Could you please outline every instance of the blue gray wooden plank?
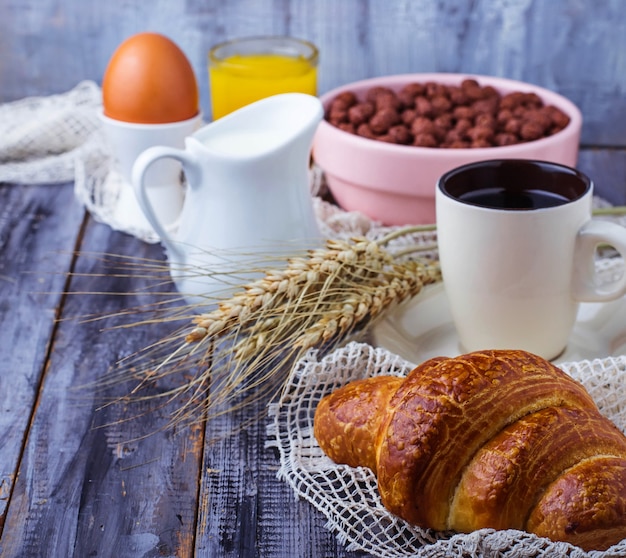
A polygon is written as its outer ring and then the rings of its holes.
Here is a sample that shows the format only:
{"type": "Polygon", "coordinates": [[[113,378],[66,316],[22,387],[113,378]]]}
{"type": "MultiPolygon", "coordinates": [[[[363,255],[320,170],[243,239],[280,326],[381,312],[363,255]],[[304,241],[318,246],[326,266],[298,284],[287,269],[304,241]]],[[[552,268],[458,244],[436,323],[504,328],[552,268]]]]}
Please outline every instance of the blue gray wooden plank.
{"type": "Polygon", "coordinates": [[[348,552],[337,540],[335,534],[325,528],[326,518],[305,500],[296,500],[290,487],[277,479],[278,455],[275,448],[266,448],[268,418],[264,401],[259,401],[244,411],[240,410],[220,416],[207,424],[203,475],[199,496],[199,512],[196,537],[195,555],[202,558],[281,557],[316,558],[320,557],[355,558],[369,555],[359,552],[348,552]],[[259,417],[245,428],[241,425],[252,417],[259,417]]]}
{"type": "Polygon", "coordinates": [[[626,205],[626,151],[622,149],[605,149],[589,148],[581,150],[577,167],[588,175],[593,180],[596,194],[608,201],[613,205],[626,205]]]}
{"type": "Polygon", "coordinates": [[[33,187],[0,184],[0,350],[2,354],[0,361],[0,533],[4,520],[7,506],[13,490],[23,446],[37,399],[51,341],[54,334],[58,309],[61,303],[67,274],[70,270],[85,211],[74,202],[72,184],[33,187]]]}
{"type": "MultiPolygon", "coordinates": [[[[190,556],[195,526],[197,489],[203,436],[200,428],[179,431],[161,430],[170,420],[169,410],[141,404],[116,405],[98,409],[110,398],[127,394],[131,386],[116,382],[102,391],[97,384],[117,361],[150,344],[171,326],[126,329],[110,328],[125,322],[115,319],[90,321],[85,316],[110,316],[152,301],[154,297],[146,292],[149,281],[136,276],[117,276],[98,255],[119,254],[155,258],[163,257],[161,247],[145,245],[134,238],[112,231],[106,226],[89,222],[79,248],[80,252],[69,289],[78,293],[95,292],[102,295],[77,294],[68,296],[63,307],[63,320],[56,330],[45,375],[18,469],[12,471],[16,482],[10,497],[0,548],[2,557],[43,556],[102,556],[133,557],[150,553],[163,556],[190,556]]],[[[62,218],[63,208],[56,208],[55,214],[62,218]]],[[[54,227],[45,232],[54,238],[54,227]]]]}
{"type": "MultiPolygon", "coordinates": [[[[0,539],[0,556],[25,556],[193,556],[219,558],[242,556],[353,557],[324,526],[326,519],[305,501],[297,501],[288,485],[275,478],[278,466],[276,452],[265,447],[267,422],[263,402],[246,411],[260,418],[242,431],[236,432],[245,417],[239,413],[218,417],[203,427],[158,431],[168,421],[168,410],[135,404],[97,410],[104,396],[127,394],[128,386],[116,383],[100,393],[84,387],[91,380],[102,377],[113,362],[145,346],[169,331],[169,326],[106,330],[120,321],[80,322],[76,316],[93,313],[111,314],[155,300],[147,293],[148,278],[115,276],[97,254],[114,253],[162,260],[161,247],[147,245],[90,220],[81,233],[83,211],[74,203],[70,185],[29,187],[0,187],[0,247],[0,321],[0,400],[2,404],[0,439],[0,470],[7,489],[0,490],[5,522],[0,539]],[[60,322],[55,327],[53,320],[77,238],[81,239],[70,289],[103,292],[102,296],[72,295],[65,299],[60,322]],[[123,420],[145,411],[137,421],[123,420]]],[[[600,195],[623,193],[626,180],[626,150],[582,150],[579,166],[597,182],[600,195]]]]}
{"type": "Polygon", "coordinates": [[[207,54],[210,47],[221,40],[251,35],[287,34],[311,40],[320,47],[319,93],[355,80],[389,74],[420,72],[459,72],[501,76],[537,84],[562,93],[580,106],[584,116],[583,143],[590,145],[626,146],[626,11],[622,0],[583,3],[579,0],[393,0],[281,0],[239,0],[232,2],[209,0],[134,2],[84,2],[80,0],[41,0],[29,3],[18,0],[4,0],[0,5],[0,103],[36,94],[42,95],[69,90],[84,78],[100,82],[108,61],[115,48],[129,35],[146,30],[162,32],[176,41],[188,55],[198,76],[203,111],[210,114],[207,54]]]}

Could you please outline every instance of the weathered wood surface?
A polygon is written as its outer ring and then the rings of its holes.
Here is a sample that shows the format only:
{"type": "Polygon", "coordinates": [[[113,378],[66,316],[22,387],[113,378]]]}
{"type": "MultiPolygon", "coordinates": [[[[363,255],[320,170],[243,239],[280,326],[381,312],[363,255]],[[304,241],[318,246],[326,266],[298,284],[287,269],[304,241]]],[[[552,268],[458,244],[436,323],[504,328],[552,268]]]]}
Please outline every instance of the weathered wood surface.
{"type": "MultiPolygon", "coordinates": [[[[143,405],[113,406],[98,410],[105,398],[126,394],[128,387],[117,383],[97,391],[92,382],[104,378],[111,365],[169,332],[169,325],[125,329],[111,328],[125,320],[85,320],[78,317],[111,315],[161,299],[149,293],[149,279],[139,274],[118,274],[100,255],[109,253],[161,260],[162,250],[94,222],[74,201],[71,184],[32,186],[0,185],[0,446],[0,554],[3,558],[32,557],[229,557],[357,557],[365,554],[348,552],[325,527],[325,518],[305,501],[297,501],[287,484],[277,479],[278,459],[275,451],[264,447],[267,438],[263,404],[192,427],[160,430],[167,422],[171,408],[155,409],[143,405]],[[247,418],[262,417],[241,431],[236,428],[247,418]],[[81,294],[61,295],[64,290],[81,294]]],[[[626,150],[583,150],[580,167],[608,192],[623,192],[626,179],[626,150]]]]}
{"type": "Polygon", "coordinates": [[[198,77],[204,113],[210,115],[207,55],[209,48],[222,40],[251,35],[286,34],[311,40],[320,47],[319,92],[359,79],[389,74],[419,72],[459,72],[501,76],[537,84],[564,94],[580,107],[584,115],[583,144],[626,147],[626,13],[623,0],[390,0],[207,0],[132,2],[85,2],[81,0],[3,0],[0,4],[0,102],[70,90],[81,80],[90,79],[100,83],[108,60],[119,43],[132,34],[148,30],[167,34],[183,48],[193,65],[198,77]]]}
{"type": "MultiPolygon", "coordinates": [[[[127,254],[137,258],[162,259],[161,247],[148,245],[87,219],[83,228],[84,212],[74,201],[71,184],[35,186],[0,185],[3,214],[0,230],[0,363],[0,556],[4,557],[171,556],[358,556],[337,545],[334,535],[323,528],[325,520],[305,502],[297,502],[288,486],[276,479],[277,459],[274,451],[265,449],[266,423],[262,418],[251,428],[230,436],[244,417],[232,415],[190,428],[158,430],[168,423],[170,408],[155,410],[149,405],[99,407],[108,398],[126,394],[129,387],[118,384],[101,389],[92,382],[104,378],[110,366],[167,333],[170,326],[123,329],[110,327],[128,322],[118,318],[92,320],[88,318],[113,315],[129,308],[142,307],[161,298],[147,294],[150,282],[140,276],[120,277],[102,257],[106,254],[127,254]]],[[[264,417],[263,405],[248,411],[264,417]]]]}
{"type": "Polygon", "coordinates": [[[67,271],[70,267],[84,215],[83,211],[74,203],[72,189],[66,185],[45,188],[0,187],[0,376],[0,529],[11,496],[22,454],[25,439],[39,394],[51,341],[55,333],[55,319],[61,306],[67,271]]]}
{"type": "Polygon", "coordinates": [[[596,149],[590,148],[580,151],[577,167],[588,175],[594,182],[595,192],[601,197],[605,199],[614,205],[626,205],[626,161],[623,150],[616,150],[596,149]]]}

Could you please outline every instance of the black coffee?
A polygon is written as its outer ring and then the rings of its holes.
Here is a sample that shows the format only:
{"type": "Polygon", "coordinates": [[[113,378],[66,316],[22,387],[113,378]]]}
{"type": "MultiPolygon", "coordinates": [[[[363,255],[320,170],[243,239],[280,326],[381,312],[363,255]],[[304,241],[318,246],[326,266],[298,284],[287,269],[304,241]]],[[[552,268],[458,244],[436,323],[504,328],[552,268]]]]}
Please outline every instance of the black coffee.
{"type": "Polygon", "coordinates": [[[507,190],[503,188],[494,187],[492,188],[484,188],[466,192],[458,196],[458,199],[466,203],[479,206],[496,209],[525,210],[548,208],[562,205],[570,201],[567,197],[556,193],[535,189],[531,189],[515,191],[507,190]]]}

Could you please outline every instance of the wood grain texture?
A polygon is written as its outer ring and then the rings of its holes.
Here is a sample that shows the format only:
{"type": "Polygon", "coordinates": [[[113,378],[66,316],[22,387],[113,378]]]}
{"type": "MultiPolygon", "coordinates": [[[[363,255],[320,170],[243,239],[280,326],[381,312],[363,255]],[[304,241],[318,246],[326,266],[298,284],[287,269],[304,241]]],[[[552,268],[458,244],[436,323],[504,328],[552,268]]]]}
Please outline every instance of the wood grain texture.
{"type": "MultiPolygon", "coordinates": [[[[158,245],[148,245],[88,219],[83,224],[84,210],[74,201],[71,184],[32,186],[0,185],[0,518],[0,554],[1,558],[174,557],[224,558],[249,557],[357,558],[367,554],[348,551],[325,526],[327,520],[306,501],[296,499],[290,486],[276,477],[279,464],[275,449],[266,448],[268,421],[264,402],[189,428],[159,430],[168,423],[170,409],[139,402],[100,408],[105,399],[127,394],[130,386],[117,382],[99,390],[90,382],[105,378],[110,366],[171,331],[168,325],[121,329],[108,327],[127,323],[123,318],[95,321],[79,320],[79,316],[112,314],[162,299],[147,292],[152,281],[141,274],[118,274],[102,256],[114,253],[163,262],[163,251],[158,245]],[[69,287],[74,294],[62,297],[68,270],[74,270],[69,287]],[[249,417],[256,419],[240,428],[249,417]]],[[[595,179],[600,194],[624,197],[626,178],[626,150],[583,149],[578,166],[595,179]]],[[[168,383],[149,386],[149,393],[158,394],[168,383]]]]}
{"type": "Polygon", "coordinates": [[[337,541],[333,533],[323,528],[327,520],[306,501],[296,500],[290,487],[277,479],[278,457],[276,450],[266,448],[268,418],[264,401],[260,401],[251,408],[223,415],[207,424],[203,474],[199,499],[199,512],[196,537],[195,556],[230,558],[264,556],[310,558],[326,557],[353,558],[368,555],[360,552],[348,552],[337,541]],[[241,426],[251,417],[259,417],[246,427],[241,426]]]}
{"type": "Polygon", "coordinates": [[[11,476],[17,478],[0,543],[2,558],[29,556],[107,556],[125,558],[140,556],[311,556],[359,557],[364,554],[347,552],[324,527],[325,519],[307,503],[296,501],[289,487],[276,479],[277,457],[274,451],[265,449],[266,430],[265,403],[261,402],[244,414],[260,417],[244,430],[237,429],[244,419],[243,413],[228,414],[208,423],[205,433],[199,426],[177,431],[158,429],[167,424],[169,408],[155,411],[151,405],[115,406],[97,410],[106,398],[127,393],[129,386],[115,385],[97,394],[90,382],[103,377],[111,365],[166,333],[168,328],[107,329],[120,323],[117,319],[85,321],[86,317],[110,315],[154,301],[146,292],[148,282],[138,277],[116,277],[101,260],[99,254],[123,254],[157,259],[163,258],[160,246],[148,246],[99,224],[90,223],[84,234],[69,291],[79,293],[95,292],[101,295],[69,295],[63,307],[63,319],[55,333],[44,382],[19,465],[11,476]],[[126,420],[139,413],[137,420],[126,420]],[[121,298],[114,293],[129,293],[121,298]]]}
{"type": "Polygon", "coordinates": [[[39,384],[43,374],[49,346],[55,329],[55,321],[85,211],[74,202],[72,184],[41,187],[0,185],[0,347],[4,348],[0,366],[0,533],[4,522],[6,507],[13,489],[22,449],[32,413],[39,394],[39,384]]]}
{"type": "Polygon", "coordinates": [[[580,152],[577,166],[580,170],[588,175],[593,180],[596,194],[614,205],[626,205],[626,153],[624,150],[612,149],[607,150],[597,149],[584,149],[580,152]]]}
{"type": "MultiPolygon", "coordinates": [[[[29,431],[5,523],[0,552],[1,556],[102,556],[131,557],[148,555],[180,557],[191,556],[196,512],[196,501],[202,443],[202,429],[160,430],[168,424],[171,408],[155,409],[147,405],[113,406],[98,410],[105,400],[128,393],[129,385],[115,384],[101,392],[92,385],[117,362],[165,334],[164,327],[107,329],[120,323],[119,319],[84,321],[86,316],[115,314],[128,308],[139,307],[151,298],[146,293],[146,281],[139,277],[118,277],[109,272],[100,258],[86,255],[79,259],[70,288],[74,292],[101,292],[101,295],[70,295],[63,310],[65,318],[56,332],[41,396],[29,431]]],[[[146,245],[135,239],[112,231],[106,226],[92,223],[87,230],[80,250],[97,254],[131,254],[137,257],[162,257],[161,247],[146,245]]]]}
{"type": "Polygon", "coordinates": [[[626,146],[626,13],[622,0],[587,2],[579,0],[387,0],[237,0],[204,0],[136,2],[83,2],[79,0],[40,0],[36,2],[5,0],[0,5],[0,103],[30,95],[67,91],[84,78],[100,82],[109,58],[119,43],[136,32],[150,30],[164,33],[177,42],[190,58],[198,77],[203,111],[211,114],[206,54],[212,45],[225,39],[251,35],[286,34],[311,40],[320,47],[319,93],[355,80],[387,74],[418,72],[459,72],[501,76],[537,84],[564,94],[580,107],[584,115],[583,143],[590,145],[626,146]]]}

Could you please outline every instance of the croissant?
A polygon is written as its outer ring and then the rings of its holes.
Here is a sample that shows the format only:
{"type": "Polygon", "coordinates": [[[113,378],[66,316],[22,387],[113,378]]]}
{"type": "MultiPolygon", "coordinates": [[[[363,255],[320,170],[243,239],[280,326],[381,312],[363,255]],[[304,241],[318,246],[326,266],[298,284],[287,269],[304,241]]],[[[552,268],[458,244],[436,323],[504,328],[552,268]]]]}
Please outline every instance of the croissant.
{"type": "Polygon", "coordinates": [[[492,350],[471,353],[453,358],[434,358],[416,367],[404,378],[380,376],[352,382],[321,399],[314,417],[314,434],[322,450],[336,463],[368,467],[376,474],[381,501],[390,512],[419,527],[467,532],[482,528],[524,530],[553,540],[569,542],[586,550],[604,550],[626,537],[626,438],[613,423],[603,416],[584,387],[550,362],[524,351],[492,350]]]}

